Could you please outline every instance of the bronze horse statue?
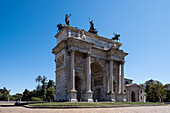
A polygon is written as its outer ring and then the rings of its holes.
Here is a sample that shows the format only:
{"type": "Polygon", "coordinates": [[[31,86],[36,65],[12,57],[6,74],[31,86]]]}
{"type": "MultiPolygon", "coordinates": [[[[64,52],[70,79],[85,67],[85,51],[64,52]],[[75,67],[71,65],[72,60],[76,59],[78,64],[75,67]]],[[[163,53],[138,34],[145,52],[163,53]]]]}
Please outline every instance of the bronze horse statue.
{"type": "Polygon", "coordinates": [[[116,36],[112,37],[112,40],[117,40],[117,41],[121,39],[119,39],[120,35],[121,34],[118,34],[112,33],[116,36]]]}

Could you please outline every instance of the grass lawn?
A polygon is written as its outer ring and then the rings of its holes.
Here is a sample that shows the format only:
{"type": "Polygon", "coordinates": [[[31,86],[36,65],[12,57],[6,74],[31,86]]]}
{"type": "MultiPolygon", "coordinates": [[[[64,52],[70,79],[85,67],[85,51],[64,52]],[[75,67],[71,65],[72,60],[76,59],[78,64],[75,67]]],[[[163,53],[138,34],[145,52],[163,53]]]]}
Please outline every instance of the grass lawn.
{"type": "Polygon", "coordinates": [[[139,102],[74,102],[76,103],[70,102],[50,102],[48,103],[37,103],[29,104],[27,105],[34,106],[107,106],[122,105],[154,105],[152,104],[157,105],[164,105],[164,103],[155,103],[145,102],[147,103],[139,102]]]}

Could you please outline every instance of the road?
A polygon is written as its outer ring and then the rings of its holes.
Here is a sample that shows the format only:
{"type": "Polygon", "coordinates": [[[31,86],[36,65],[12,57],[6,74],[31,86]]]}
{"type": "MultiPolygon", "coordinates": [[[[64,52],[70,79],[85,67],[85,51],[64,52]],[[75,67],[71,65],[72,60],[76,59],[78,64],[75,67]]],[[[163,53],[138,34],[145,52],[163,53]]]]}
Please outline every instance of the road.
{"type": "Polygon", "coordinates": [[[28,108],[17,106],[18,107],[9,104],[7,105],[2,105],[1,103],[0,108],[0,113],[170,113],[170,105],[164,106],[149,106],[133,107],[129,107],[113,108],[93,108],[77,109],[36,109],[28,108]]]}

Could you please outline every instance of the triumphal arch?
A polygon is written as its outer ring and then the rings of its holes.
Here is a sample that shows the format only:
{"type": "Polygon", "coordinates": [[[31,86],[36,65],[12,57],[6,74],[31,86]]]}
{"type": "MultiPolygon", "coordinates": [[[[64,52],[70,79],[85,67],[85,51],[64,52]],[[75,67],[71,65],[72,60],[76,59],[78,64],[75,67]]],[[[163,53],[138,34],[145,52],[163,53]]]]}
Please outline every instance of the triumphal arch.
{"type": "Polygon", "coordinates": [[[89,102],[98,101],[126,101],[126,98],[124,90],[124,66],[126,53],[122,50],[120,48],[122,44],[116,41],[110,40],[112,39],[105,38],[96,34],[84,31],[83,29],[79,29],[75,27],[68,26],[66,25],[59,31],[55,37],[57,38],[57,46],[53,50],[53,54],[55,55],[56,69],[56,88],[55,101],[72,101],[70,102],[85,101],[89,102]]]}

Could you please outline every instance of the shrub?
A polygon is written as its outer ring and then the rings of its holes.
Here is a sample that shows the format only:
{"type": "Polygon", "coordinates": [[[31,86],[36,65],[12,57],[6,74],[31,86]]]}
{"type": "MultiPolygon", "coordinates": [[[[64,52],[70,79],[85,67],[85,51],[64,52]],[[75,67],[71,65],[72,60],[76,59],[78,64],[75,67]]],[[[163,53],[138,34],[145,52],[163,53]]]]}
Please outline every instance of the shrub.
{"type": "Polygon", "coordinates": [[[42,99],[37,97],[31,97],[31,101],[42,101],[42,99]]]}

